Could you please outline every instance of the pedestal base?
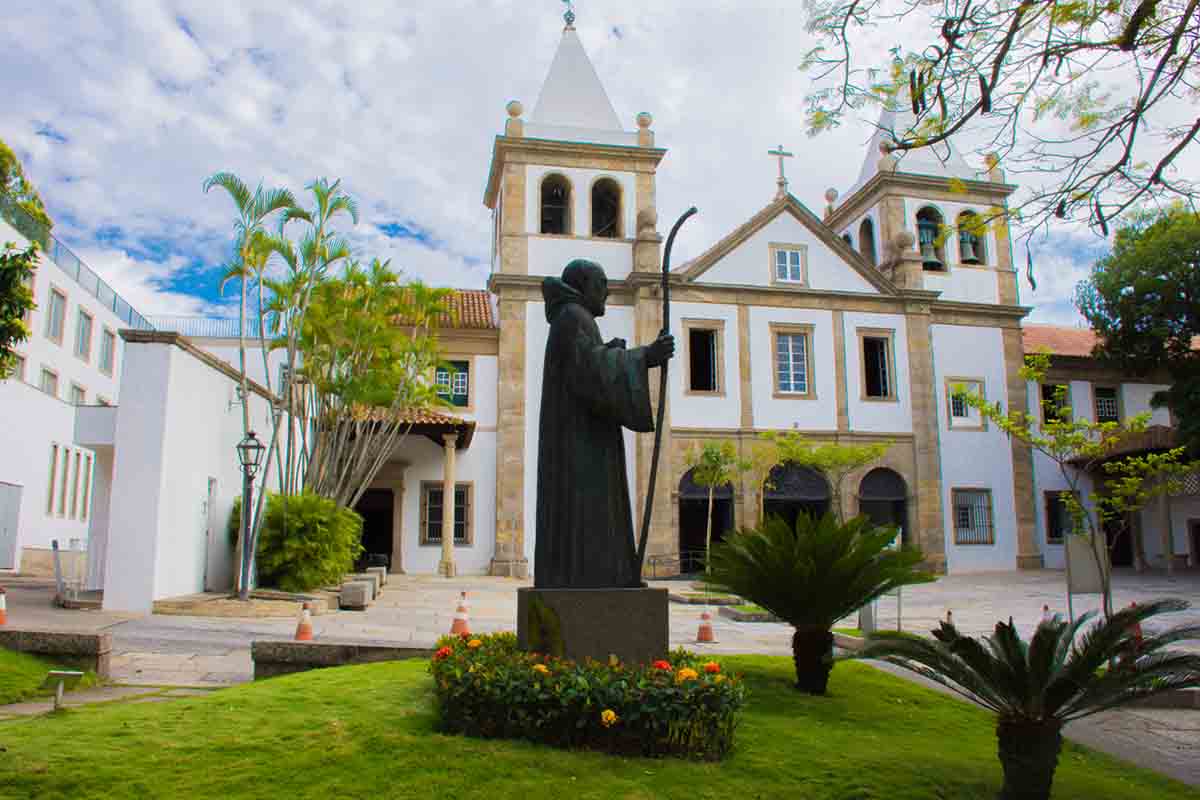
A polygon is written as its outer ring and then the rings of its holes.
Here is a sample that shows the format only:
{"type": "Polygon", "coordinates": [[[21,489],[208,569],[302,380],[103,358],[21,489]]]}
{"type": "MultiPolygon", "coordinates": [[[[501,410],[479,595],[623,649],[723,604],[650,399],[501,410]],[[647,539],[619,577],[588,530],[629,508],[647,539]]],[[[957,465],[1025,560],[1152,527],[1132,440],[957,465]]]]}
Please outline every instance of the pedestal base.
{"type": "Polygon", "coordinates": [[[520,588],[518,592],[518,644],[523,649],[547,653],[579,661],[589,658],[605,662],[612,654],[626,663],[645,663],[666,657],[669,647],[668,591],[658,588],[572,589],[520,588]]]}

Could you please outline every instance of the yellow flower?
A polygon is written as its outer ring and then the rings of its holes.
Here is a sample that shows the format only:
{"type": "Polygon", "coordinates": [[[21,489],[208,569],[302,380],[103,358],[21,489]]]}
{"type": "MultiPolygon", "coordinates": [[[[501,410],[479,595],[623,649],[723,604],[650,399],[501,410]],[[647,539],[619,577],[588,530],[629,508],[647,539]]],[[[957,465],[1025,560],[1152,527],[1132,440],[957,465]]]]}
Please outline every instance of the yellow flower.
{"type": "Polygon", "coordinates": [[[476,649],[482,646],[482,641],[478,639],[472,639],[467,643],[468,649],[476,649]]]}
{"type": "Polygon", "coordinates": [[[610,727],[618,722],[619,719],[616,713],[610,709],[605,709],[601,714],[601,722],[606,727],[610,727]]]}
{"type": "Polygon", "coordinates": [[[714,679],[714,683],[718,684],[722,683],[725,679],[725,675],[717,674],[714,679]]]}
{"type": "Polygon", "coordinates": [[[698,678],[698,674],[697,671],[691,668],[686,667],[679,670],[676,677],[677,681],[681,682],[698,678]]]}
{"type": "Polygon", "coordinates": [[[536,664],[532,667],[534,671],[542,674],[549,674],[549,669],[543,664],[536,664]]]}

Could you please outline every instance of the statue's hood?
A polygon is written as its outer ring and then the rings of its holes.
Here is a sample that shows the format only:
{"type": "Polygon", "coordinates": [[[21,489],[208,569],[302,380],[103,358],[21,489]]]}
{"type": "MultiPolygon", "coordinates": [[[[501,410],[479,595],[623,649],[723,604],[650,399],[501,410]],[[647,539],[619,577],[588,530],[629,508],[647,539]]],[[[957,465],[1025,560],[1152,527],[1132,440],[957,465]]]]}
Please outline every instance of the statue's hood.
{"type": "Polygon", "coordinates": [[[542,283],[542,290],[545,306],[545,312],[548,323],[552,321],[567,304],[574,303],[583,305],[583,297],[580,292],[557,277],[545,277],[542,283]]]}

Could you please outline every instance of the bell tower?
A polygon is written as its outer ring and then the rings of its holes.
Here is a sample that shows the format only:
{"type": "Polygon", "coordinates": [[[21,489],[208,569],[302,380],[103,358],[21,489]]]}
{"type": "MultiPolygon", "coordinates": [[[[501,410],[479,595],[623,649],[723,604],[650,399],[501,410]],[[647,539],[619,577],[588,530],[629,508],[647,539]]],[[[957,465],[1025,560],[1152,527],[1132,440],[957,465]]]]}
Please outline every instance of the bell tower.
{"type": "MultiPolygon", "coordinates": [[[[656,147],[651,114],[637,113],[634,132],[624,129],[575,28],[575,14],[568,8],[561,38],[531,114],[519,100],[508,102],[503,134],[495,137],[484,201],[493,216],[492,260],[488,288],[496,297],[500,321],[497,452],[496,545],[491,574],[525,577],[535,535],[538,403],[546,324],[540,286],[542,277],[559,275],[570,260],[583,257],[601,264],[610,280],[609,312],[601,325],[608,335],[626,339],[630,347],[653,340],[661,324],[647,303],[638,302],[643,291],[638,276],[658,274],[660,241],[655,196],[656,169],[667,151],[656,147]]],[[[630,481],[635,511],[639,515],[643,467],[641,434],[629,460],[636,465],[636,480],[630,481]]]]}

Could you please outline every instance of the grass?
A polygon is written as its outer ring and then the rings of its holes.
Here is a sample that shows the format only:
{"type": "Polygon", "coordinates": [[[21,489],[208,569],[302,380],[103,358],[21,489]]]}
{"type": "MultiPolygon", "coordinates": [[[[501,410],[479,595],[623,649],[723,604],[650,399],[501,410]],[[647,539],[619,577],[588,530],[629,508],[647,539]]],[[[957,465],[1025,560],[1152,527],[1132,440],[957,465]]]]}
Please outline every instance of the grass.
{"type": "MultiPolygon", "coordinates": [[[[751,693],[732,756],[720,764],[634,759],[559,751],[520,742],[467,739],[434,733],[429,679],[424,661],[393,662],[302,673],[160,704],[107,704],[39,718],[0,722],[0,798],[314,797],[530,798],[552,790],[582,800],[596,798],[716,800],[782,797],[909,800],[933,798],[994,798],[1000,784],[993,720],[984,712],[859,663],[839,663],[832,676],[830,697],[816,698],[796,693],[790,658],[750,656],[724,658],[726,669],[744,672],[751,693]]],[[[1195,796],[1190,787],[1068,744],[1059,763],[1054,798],[1175,800],[1195,796]]]]}
{"type": "MultiPolygon", "coordinates": [[[[62,667],[40,658],[21,652],[0,648],[0,706],[20,702],[33,697],[52,694],[52,690],[44,690],[40,688],[50,670],[62,667]]],[[[77,688],[85,688],[95,683],[95,675],[89,672],[84,677],[77,688]]]]}

